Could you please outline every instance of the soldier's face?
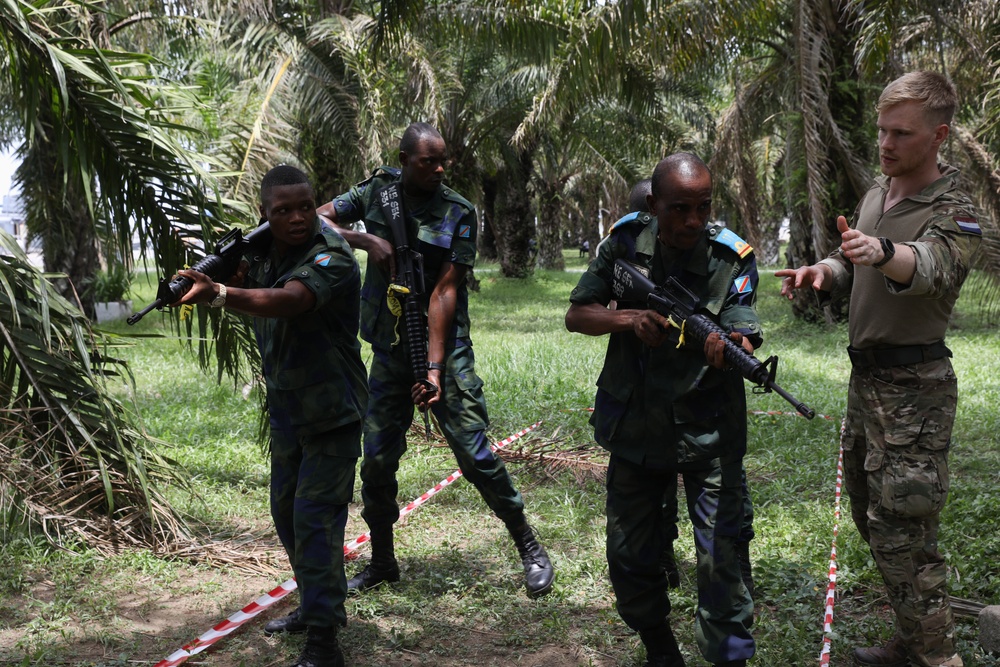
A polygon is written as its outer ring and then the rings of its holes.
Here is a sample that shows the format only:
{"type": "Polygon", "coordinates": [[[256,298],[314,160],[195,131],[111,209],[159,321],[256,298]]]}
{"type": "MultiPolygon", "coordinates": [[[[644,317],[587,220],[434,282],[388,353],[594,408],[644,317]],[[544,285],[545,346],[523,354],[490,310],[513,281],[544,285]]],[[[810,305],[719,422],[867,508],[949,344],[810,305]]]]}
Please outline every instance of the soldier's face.
{"type": "Polygon", "coordinates": [[[445,141],[441,137],[424,136],[419,139],[415,149],[410,153],[400,151],[400,158],[403,188],[409,193],[415,195],[424,195],[433,193],[442,184],[447,156],[445,141]]]}
{"type": "Polygon", "coordinates": [[[881,171],[889,177],[898,178],[920,173],[928,167],[936,166],[938,149],[948,133],[948,125],[934,125],[922,109],[919,101],[907,101],[884,109],[879,113],[877,124],[881,171]]]}
{"type": "Polygon", "coordinates": [[[658,197],[651,194],[646,198],[652,213],[656,216],[658,223],[658,238],[661,243],[669,247],[685,250],[692,248],[701,237],[711,214],[711,205],[712,183],[710,174],[705,170],[685,171],[677,170],[663,174],[658,189],[658,197]]]}
{"type": "Polygon", "coordinates": [[[276,186],[272,187],[269,195],[260,207],[261,215],[269,221],[275,245],[279,250],[300,245],[310,240],[316,215],[316,206],[313,191],[310,184],[300,184],[276,186]]]}

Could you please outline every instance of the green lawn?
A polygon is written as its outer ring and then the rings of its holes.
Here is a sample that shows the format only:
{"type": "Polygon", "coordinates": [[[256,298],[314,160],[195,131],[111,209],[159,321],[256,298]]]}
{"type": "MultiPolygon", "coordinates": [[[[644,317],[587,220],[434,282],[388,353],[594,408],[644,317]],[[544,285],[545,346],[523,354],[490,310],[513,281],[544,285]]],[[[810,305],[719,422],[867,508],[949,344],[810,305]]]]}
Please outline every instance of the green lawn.
{"type": "MultiPolygon", "coordinates": [[[[643,651],[615,613],[604,556],[604,493],[598,465],[548,469],[536,462],[508,463],[558,572],[555,592],[536,602],[524,597],[515,547],[471,486],[460,480],[415,512],[397,531],[403,582],[347,601],[351,623],[342,636],[349,665],[640,665],[643,651]]],[[[831,542],[839,428],[847,382],[846,329],[803,324],[792,317],[769,271],[762,271],[759,307],[767,339],[761,354],[779,355],[778,383],[830,419],[751,415],[747,466],[756,507],[756,538],[751,547],[758,593],[756,665],[771,667],[818,664],[831,542]]],[[[139,552],[103,561],[85,550],[53,551],[38,536],[24,537],[6,528],[0,558],[0,660],[21,664],[125,665],[155,663],[291,574],[245,574],[235,568],[163,561],[139,552]]],[[[523,443],[523,451],[586,450],[592,443],[587,419],[606,341],[567,333],[563,325],[568,295],[585,264],[567,250],[568,272],[538,272],[529,280],[505,280],[488,264],[477,269],[482,289],[471,296],[473,339],[492,419],[490,435],[497,440],[540,419],[544,425],[523,443]]],[[[268,514],[268,465],[256,440],[256,401],[244,399],[241,387],[217,386],[179,342],[171,337],[122,339],[136,379],[136,397],[149,433],[170,444],[168,453],[186,466],[197,495],[171,490],[171,499],[205,537],[267,548],[276,563],[282,563],[268,514]]],[[[962,394],[952,457],[952,493],[943,517],[941,547],[950,560],[954,595],[996,604],[999,538],[993,524],[1000,447],[997,443],[1000,346],[993,331],[964,299],[950,337],[962,394]]],[[[831,665],[849,665],[852,647],[889,638],[886,601],[870,555],[851,524],[845,498],[837,547],[839,568],[831,665]]],[[[289,664],[302,645],[300,639],[265,639],[259,618],[187,664],[237,666],[289,664]]],[[[449,451],[415,432],[400,472],[400,502],[414,499],[456,468],[449,451]]],[[[704,665],[693,639],[693,552],[687,520],[681,526],[682,588],[672,596],[674,625],[690,665],[704,665]]],[[[960,650],[969,667],[997,664],[978,648],[975,620],[959,619],[960,650]]],[[[787,411],[787,403],[773,395],[748,395],[752,410],[787,411]]],[[[155,312],[135,328],[141,333],[168,333],[155,312]]],[[[140,280],[133,288],[137,309],[155,290],[140,280]]],[[[356,507],[352,507],[348,539],[365,530],[356,507]]],[[[600,451],[588,451],[590,464],[606,461],[600,451]]],[[[131,334],[123,322],[108,328],[131,334]]]]}

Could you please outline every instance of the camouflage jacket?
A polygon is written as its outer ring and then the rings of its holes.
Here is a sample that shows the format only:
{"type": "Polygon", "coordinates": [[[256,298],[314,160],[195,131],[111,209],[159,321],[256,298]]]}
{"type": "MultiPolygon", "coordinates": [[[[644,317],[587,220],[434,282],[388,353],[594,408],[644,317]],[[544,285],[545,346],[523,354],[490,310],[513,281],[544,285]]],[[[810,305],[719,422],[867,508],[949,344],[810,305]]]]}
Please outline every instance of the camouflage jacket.
{"type": "MultiPolygon", "coordinates": [[[[423,255],[425,274],[425,297],[422,305],[426,314],[427,296],[432,292],[442,266],[446,261],[473,267],[476,259],[477,217],[472,204],[449,188],[442,185],[428,200],[414,201],[404,195],[404,207],[410,240],[416,239],[415,249],[423,255]]],[[[381,166],[367,179],[333,200],[338,222],[345,225],[362,220],[367,232],[394,243],[391,230],[380,209],[376,195],[380,189],[400,179],[400,170],[381,166]]],[[[361,337],[374,346],[388,349],[397,339],[397,318],[390,312],[386,298],[390,276],[372,263],[368,263],[361,295],[361,337]]],[[[455,316],[446,346],[450,346],[460,339],[468,340],[470,332],[467,286],[463,281],[458,291],[455,316]]],[[[406,331],[401,323],[398,330],[401,337],[406,331]]]]}
{"type": "MultiPolygon", "coordinates": [[[[363,419],[367,409],[368,387],[358,339],[360,272],[352,251],[340,235],[331,230],[322,230],[317,217],[312,240],[290,250],[282,258],[272,247],[267,254],[248,256],[250,264],[244,285],[249,288],[281,287],[290,280],[298,280],[315,294],[316,302],[314,309],[290,318],[254,317],[253,324],[262,359],[272,427],[290,427],[302,435],[321,433],[363,419]]],[[[340,455],[360,456],[359,451],[340,455]]]]}
{"type": "MultiPolygon", "coordinates": [[[[598,379],[594,413],[591,419],[597,442],[610,451],[640,465],[664,466],[717,459],[730,462],[743,456],[746,445],[746,400],[741,375],[708,367],[702,348],[678,347],[676,339],[653,349],[646,346],[631,332],[611,333],[602,374],[598,379]]],[[[727,330],[744,332],[757,346],[761,341],[761,327],[754,307],[758,277],[752,248],[724,227],[709,226],[696,246],[669,263],[662,256],[662,246],[657,240],[657,221],[647,213],[616,222],[609,237],[600,245],[597,256],[571,293],[572,304],[608,304],[612,298],[612,274],[614,261],[621,257],[650,269],[654,283],[661,284],[672,274],[699,297],[701,311],[727,330]]],[[[644,304],[618,303],[617,308],[643,308],[644,304]]]]}

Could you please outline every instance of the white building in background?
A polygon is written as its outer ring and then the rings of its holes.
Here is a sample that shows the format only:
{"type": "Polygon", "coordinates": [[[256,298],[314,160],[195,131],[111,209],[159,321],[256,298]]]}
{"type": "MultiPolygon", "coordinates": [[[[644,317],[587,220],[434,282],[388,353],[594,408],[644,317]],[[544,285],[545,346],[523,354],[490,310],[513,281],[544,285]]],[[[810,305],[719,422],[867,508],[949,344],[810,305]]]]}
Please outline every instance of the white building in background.
{"type": "Polygon", "coordinates": [[[6,194],[0,202],[0,228],[6,231],[17,238],[23,245],[26,234],[23,206],[19,197],[15,194],[6,194]]]}

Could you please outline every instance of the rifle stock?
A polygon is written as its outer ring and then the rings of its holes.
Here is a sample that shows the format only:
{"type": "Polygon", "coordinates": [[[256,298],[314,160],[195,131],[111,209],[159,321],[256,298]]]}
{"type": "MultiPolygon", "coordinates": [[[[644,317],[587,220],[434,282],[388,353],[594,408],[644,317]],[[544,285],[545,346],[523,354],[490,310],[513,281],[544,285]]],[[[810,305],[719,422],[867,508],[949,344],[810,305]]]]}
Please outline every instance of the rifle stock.
{"type": "MultiPolygon", "coordinates": [[[[239,228],[233,228],[217,243],[215,253],[207,255],[189,268],[208,275],[215,282],[226,282],[235,273],[241,258],[250,248],[257,247],[262,248],[269,244],[271,239],[269,224],[266,220],[245,238],[239,228]]],[[[155,308],[159,310],[183,297],[192,288],[193,282],[190,278],[178,276],[169,281],[161,278],[155,300],[144,308],[127,319],[127,324],[134,325],[155,308]]]]}
{"type": "Polygon", "coordinates": [[[725,343],[724,356],[726,362],[746,379],[756,385],[752,391],[756,393],[768,393],[773,391],[790,403],[800,414],[809,419],[814,418],[816,412],[775,383],[777,356],[772,356],[762,362],[729,338],[728,332],[706,316],[695,312],[698,305],[698,298],[674,277],[668,278],[664,286],[658,287],[636,266],[619,258],[614,265],[612,289],[615,298],[622,301],[638,301],[667,318],[682,331],[682,339],[690,337],[701,350],[709,334],[717,332],[725,343]]]}

